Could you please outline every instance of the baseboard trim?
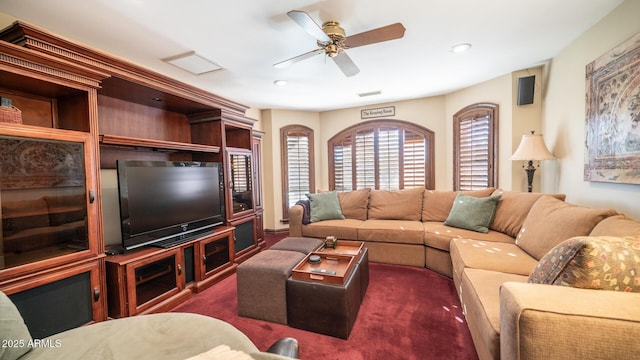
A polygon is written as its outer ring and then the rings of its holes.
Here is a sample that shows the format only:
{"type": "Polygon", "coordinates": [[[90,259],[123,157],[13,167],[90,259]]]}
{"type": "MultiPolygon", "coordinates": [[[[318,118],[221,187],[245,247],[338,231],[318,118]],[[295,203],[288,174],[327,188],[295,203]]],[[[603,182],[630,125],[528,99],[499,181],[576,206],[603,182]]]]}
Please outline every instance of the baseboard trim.
{"type": "Polygon", "coordinates": [[[283,228],[279,229],[264,229],[264,231],[266,234],[275,235],[279,235],[284,234],[289,232],[289,229],[287,228],[283,228]]]}

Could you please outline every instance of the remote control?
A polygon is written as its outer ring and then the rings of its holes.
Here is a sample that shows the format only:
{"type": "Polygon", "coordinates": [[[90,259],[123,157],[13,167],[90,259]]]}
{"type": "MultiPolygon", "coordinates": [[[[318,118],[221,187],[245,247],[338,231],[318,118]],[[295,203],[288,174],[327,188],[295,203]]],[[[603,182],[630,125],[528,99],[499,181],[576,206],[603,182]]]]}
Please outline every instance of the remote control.
{"type": "Polygon", "coordinates": [[[311,272],[316,273],[332,275],[335,275],[336,273],[335,271],[323,269],[311,269],[311,272]]]}

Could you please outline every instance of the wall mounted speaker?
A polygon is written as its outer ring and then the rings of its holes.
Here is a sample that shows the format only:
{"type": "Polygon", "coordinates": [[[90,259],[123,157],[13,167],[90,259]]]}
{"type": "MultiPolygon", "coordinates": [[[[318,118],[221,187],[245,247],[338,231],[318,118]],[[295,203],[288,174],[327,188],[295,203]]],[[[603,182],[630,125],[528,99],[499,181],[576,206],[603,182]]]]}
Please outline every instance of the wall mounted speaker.
{"type": "Polygon", "coordinates": [[[523,77],[519,78],[518,83],[518,90],[517,105],[523,105],[532,104],[534,101],[535,76],[536,75],[531,75],[533,76],[523,77]]]}

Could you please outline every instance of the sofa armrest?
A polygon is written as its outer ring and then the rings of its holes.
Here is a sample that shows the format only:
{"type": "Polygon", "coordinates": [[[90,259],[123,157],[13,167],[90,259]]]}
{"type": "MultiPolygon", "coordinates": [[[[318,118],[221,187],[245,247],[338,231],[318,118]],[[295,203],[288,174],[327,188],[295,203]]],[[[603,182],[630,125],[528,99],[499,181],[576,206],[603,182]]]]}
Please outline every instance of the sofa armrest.
{"type": "Polygon", "coordinates": [[[636,337],[640,332],[640,294],[601,290],[581,289],[563,286],[507,282],[500,287],[500,337],[501,359],[616,359],[633,358],[640,353],[640,343],[636,337]]]}
{"type": "Polygon", "coordinates": [[[291,207],[290,206],[288,216],[289,214],[289,237],[302,237],[302,224],[303,214],[304,208],[300,205],[295,205],[291,207]]]}

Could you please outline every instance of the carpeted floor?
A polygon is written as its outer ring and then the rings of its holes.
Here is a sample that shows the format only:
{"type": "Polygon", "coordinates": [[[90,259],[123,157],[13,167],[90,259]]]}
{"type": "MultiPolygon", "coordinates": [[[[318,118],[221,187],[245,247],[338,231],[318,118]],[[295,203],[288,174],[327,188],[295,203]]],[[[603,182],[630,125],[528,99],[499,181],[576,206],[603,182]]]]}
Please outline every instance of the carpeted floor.
{"type": "MultiPolygon", "coordinates": [[[[427,269],[374,263],[370,263],[370,283],[349,339],[345,340],[317,334],[273,323],[237,316],[237,299],[236,276],[232,275],[177,307],[172,311],[197,313],[221,319],[230,323],[247,335],[259,349],[265,350],[280,337],[293,337],[299,340],[301,359],[438,359],[478,359],[475,351],[452,281],[427,269]]],[[[282,237],[272,237],[267,240],[268,245],[282,237]]]]}

